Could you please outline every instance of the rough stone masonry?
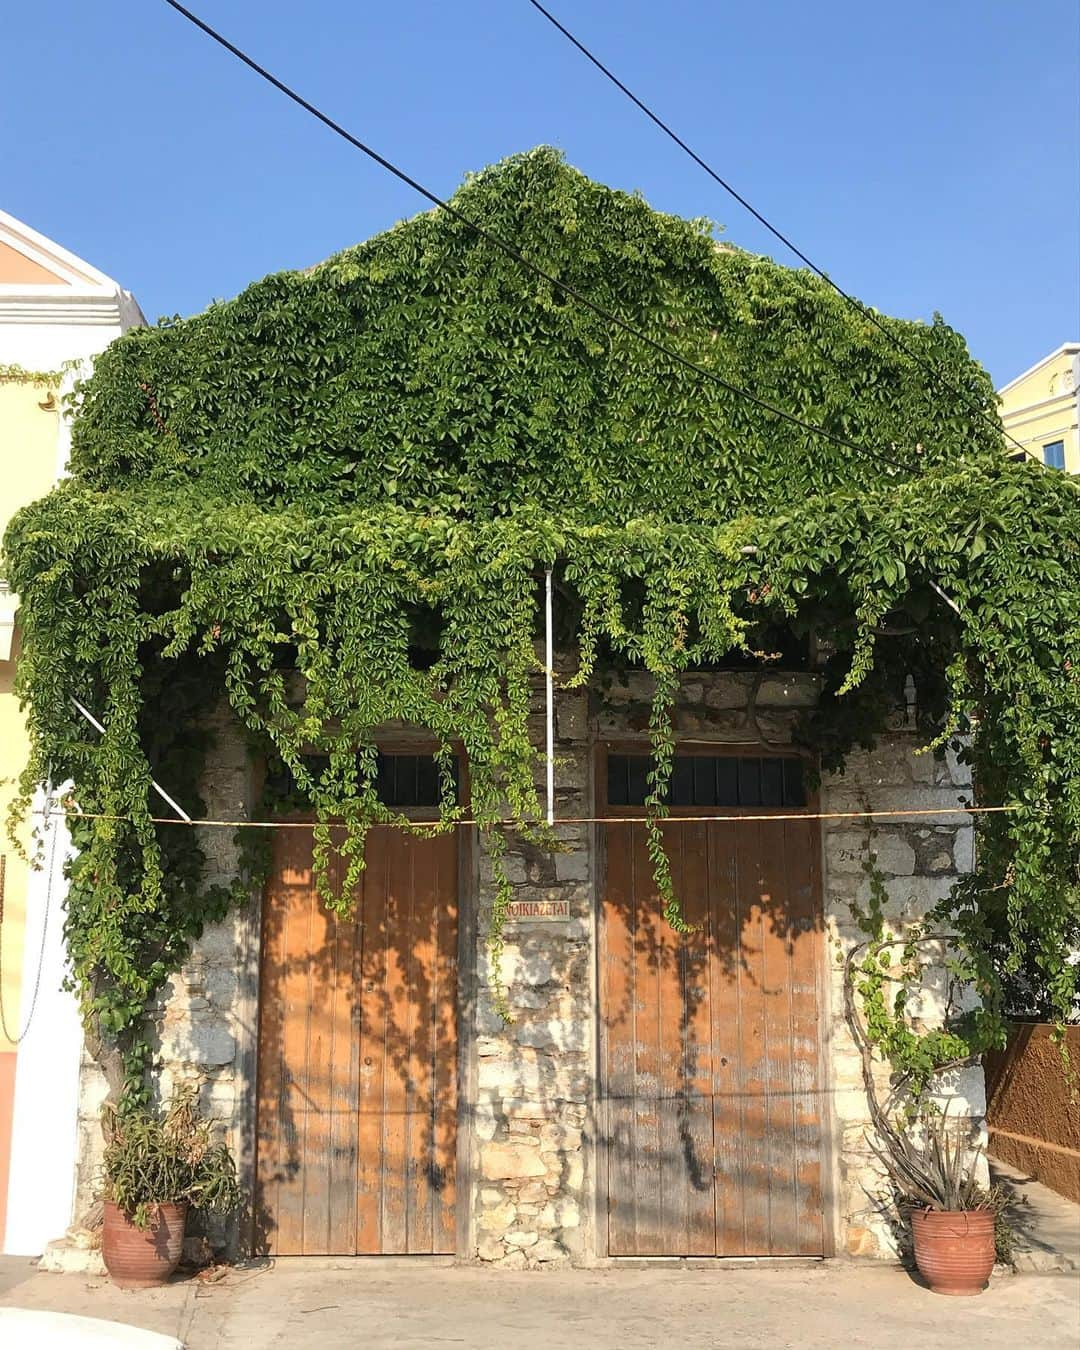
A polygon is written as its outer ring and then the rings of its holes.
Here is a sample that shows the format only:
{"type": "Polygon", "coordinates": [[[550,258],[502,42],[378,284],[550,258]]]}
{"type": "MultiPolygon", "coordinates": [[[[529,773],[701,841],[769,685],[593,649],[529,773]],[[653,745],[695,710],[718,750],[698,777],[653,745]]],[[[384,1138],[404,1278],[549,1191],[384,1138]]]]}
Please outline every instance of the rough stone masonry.
{"type": "MultiPolygon", "coordinates": [[[[509,1270],[598,1259],[594,1105],[596,1097],[596,842],[590,824],[570,824],[557,831],[566,851],[550,853],[511,837],[506,863],[516,897],[566,915],[524,917],[508,923],[501,977],[515,1020],[507,1026],[497,1011],[484,937],[493,890],[490,862],[480,854],[475,865],[475,991],[473,1025],[460,1028],[461,1053],[466,1056],[466,1088],[460,1127],[468,1133],[472,1183],[470,1194],[459,1184],[458,1203],[470,1206],[469,1247],[457,1255],[509,1270]]],[[[236,1151],[247,1186],[253,1179],[259,904],[257,899],[205,933],[152,1010],[165,1089],[180,1078],[197,1082],[236,1151]]],[[[824,976],[828,1123],[832,1146],[831,1211],[825,1215],[839,1252],[864,1257],[890,1256],[895,1249],[889,1223],[874,1200],[882,1182],[865,1138],[869,1123],[859,1056],[844,1019],[842,960],[863,935],[852,916],[851,901],[865,903],[869,885],[863,866],[869,837],[862,821],[823,821],[823,887],[827,972],[824,976]]],[[[763,678],[747,674],[694,675],[683,680],[674,717],[678,734],[715,745],[790,742],[796,716],[818,698],[816,676],[775,672],[763,678]]],[[[820,792],[821,812],[954,808],[970,784],[965,767],[921,753],[916,734],[901,728],[885,737],[873,752],[853,751],[844,774],[825,779],[820,792]]],[[[887,917],[893,922],[916,921],[971,866],[971,818],[957,814],[874,824],[869,839],[888,894],[887,917]]],[[[589,691],[560,691],[557,696],[557,817],[593,817],[592,752],[598,740],[642,736],[648,726],[651,679],[636,671],[589,691]]],[[[209,814],[234,818],[252,808],[251,772],[241,739],[224,715],[204,791],[209,814]]],[[[84,1213],[93,1193],[100,1151],[101,1077],[90,1062],[84,1067],[76,1214],[84,1213]]],[[[981,1129],[984,1104],[981,1069],[959,1073],[947,1087],[953,1115],[968,1114],[981,1129]]],[[[230,880],[237,860],[231,831],[207,831],[204,840],[217,879],[230,880]]],[[[941,1016],[947,991],[943,977],[926,990],[914,1014],[928,1025],[941,1016]]],[[[232,1253],[242,1249],[244,1226],[210,1227],[209,1242],[232,1253]]],[[[534,711],[535,743],[543,744],[543,688],[537,683],[534,711]]]]}
{"type": "MultiPolygon", "coordinates": [[[[509,1269],[597,1256],[596,1189],[593,1167],[596,1026],[594,849],[588,826],[566,826],[559,833],[570,852],[551,856],[520,843],[511,854],[510,878],[519,899],[569,901],[567,921],[510,924],[502,974],[515,1020],[506,1027],[494,1008],[492,988],[480,980],[476,1144],[479,1166],[476,1253],[481,1260],[509,1269]]],[[[852,916],[851,900],[866,905],[869,884],[863,865],[870,844],[889,896],[885,914],[891,922],[918,920],[971,864],[972,834],[968,818],[960,812],[943,818],[875,824],[869,836],[859,822],[824,822],[824,915],[829,969],[825,985],[834,1169],[832,1225],[838,1250],[860,1256],[890,1256],[896,1251],[891,1226],[874,1199],[883,1179],[865,1137],[870,1124],[859,1055],[844,1019],[843,957],[864,935],[852,916]]],[[[760,737],[775,745],[790,742],[796,716],[817,699],[814,676],[778,674],[758,681],[753,675],[706,675],[684,679],[674,716],[678,734],[722,746],[760,737]]],[[[914,733],[894,732],[872,753],[853,751],[844,775],[827,778],[821,788],[821,812],[953,808],[970,782],[965,767],[916,752],[921,745],[914,733]]],[[[558,817],[592,815],[591,767],[595,741],[642,733],[648,724],[652,682],[646,674],[632,673],[599,692],[560,693],[557,713],[558,817]]],[[[953,1115],[968,1114],[981,1126],[985,1108],[981,1070],[974,1068],[947,1085],[953,1115]]],[[[941,981],[924,993],[916,1014],[927,1026],[941,1016],[946,989],[941,981]]],[[[490,899],[490,871],[481,867],[480,903],[490,899]]]]}

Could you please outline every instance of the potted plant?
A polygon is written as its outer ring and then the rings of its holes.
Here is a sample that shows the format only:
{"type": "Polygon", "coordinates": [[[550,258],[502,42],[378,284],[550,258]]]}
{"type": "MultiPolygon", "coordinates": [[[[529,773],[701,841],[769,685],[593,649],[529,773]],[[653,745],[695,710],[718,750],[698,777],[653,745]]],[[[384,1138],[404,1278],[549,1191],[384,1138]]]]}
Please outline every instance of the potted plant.
{"type": "Polygon", "coordinates": [[[1007,1228],[1001,1213],[1008,1198],[996,1188],[989,1190],[979,1184],[977,1171],[983,1148],[971,1148],[959,1134],[950,1131],[946,1117],[923,1112],[909,1128],[878,1120],[878,1131],[884,1146],[869,1141],[871,1148],[887,1170],[901,1215],[910,1222],[915,1264],[933,1292],[949,1295],[974,1295],[983,1291],[990,1277],[999,1245],[1007,1246],[1007,1228]]]}
{"type": "Polygon", "coordinates": [[[224,1144],[213,1142],[211,1121],[199,1115],[196,1089],[190,1086],[179,1089],[161,1114],[145,1109],[120,1112],[110,1108],[105,1121],[103,1258],[112,1280],[121,1287],[142,1288],[163,1284],[176,1269],[182,1254],[185,1224],[189,1207],[226,1214],[237,1206],[239,1197],[234,1160],[224,1144]]]}

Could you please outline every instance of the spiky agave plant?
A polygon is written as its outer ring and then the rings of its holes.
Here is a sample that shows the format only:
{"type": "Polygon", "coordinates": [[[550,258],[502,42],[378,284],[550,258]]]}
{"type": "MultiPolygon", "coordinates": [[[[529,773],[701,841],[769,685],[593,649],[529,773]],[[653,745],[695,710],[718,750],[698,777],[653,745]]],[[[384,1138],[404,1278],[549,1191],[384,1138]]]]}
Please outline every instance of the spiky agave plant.
{"type": "Polygon", "coordinates": [[[213,1122],[199,1114],[196,1088],[187,1084],[178,1089],[162,1114],[145,1109],[120,1113],[110,1107],[104,1123],[107,1139],[103,1161],[104,1197],[116,1203],[141,1230],[149,1227],[155,1205],[187,1202],[200,1209],[224,1214],[236,1208],[240,1200],[234,1160],[226,1145],[213,1139],[213,1122]]]}
{"type": "Polygon", "coordinates": [[[868,1138],[869,1146],[886,1170],[900,1202],[905,1205],[944,1211],[958,1211],[993,1207],[977,1178],[977,1169],[984,1152],[982,1145],[972,1148],[957,1129],[951,1127],[946,1115],[923,1111],[912,1128],[888,1124],[883,1130],[879,1121],[878,1130],[883,1146],[868,1138]]]}

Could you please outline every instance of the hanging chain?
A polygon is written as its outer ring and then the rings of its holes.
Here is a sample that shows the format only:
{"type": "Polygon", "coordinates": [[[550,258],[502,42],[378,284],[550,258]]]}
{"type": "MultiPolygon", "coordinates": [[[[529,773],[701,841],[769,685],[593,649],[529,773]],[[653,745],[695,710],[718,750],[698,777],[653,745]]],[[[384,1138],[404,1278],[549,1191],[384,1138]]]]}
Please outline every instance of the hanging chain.
{"type": "Polygon", "coordinates": [[[32,995],[25,1022],[20,1032],[16,1036],[9,1030],[3,995],[3,939],[5,908],[6,855],[0,853],[0,1030],[9,1043],[18,1045],[25,1039],[33,1019],[40,992],[52,898],[57,838],[60,831],[61,818],[50,812],[51,794],[46,799],[45,813],[45,828],[50,831],[50,840],[45,902],[40,944],[32,995]]]}

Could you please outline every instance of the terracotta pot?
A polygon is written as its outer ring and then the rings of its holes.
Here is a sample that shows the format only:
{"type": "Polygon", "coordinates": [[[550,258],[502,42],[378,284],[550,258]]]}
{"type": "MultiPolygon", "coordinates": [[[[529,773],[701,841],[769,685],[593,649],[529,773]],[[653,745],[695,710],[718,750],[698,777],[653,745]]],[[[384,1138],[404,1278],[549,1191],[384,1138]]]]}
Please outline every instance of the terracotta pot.
{"type": "Polygon", "coordinates": [[[112,1202],[105,1202],[102,1246],[104,1263],[114,1283],[123,1288],[146,1288],[164,1284],[177,1268],[182,1254],[187,1208],[187,1202],[152,1207],[150,1225],[146,1230],[140,1230],[121,1208],[112,1202]]]}
{"type": "Polygon", "coordinates": [[[912,1210],[911,1217],[915,1259],[918,1269],[934,1292],[947,1295],[976,1295],[984,1289],[991,1275],[995,1259],[994,1214],[988,1210],[952,1211],[912,1210]]]}

